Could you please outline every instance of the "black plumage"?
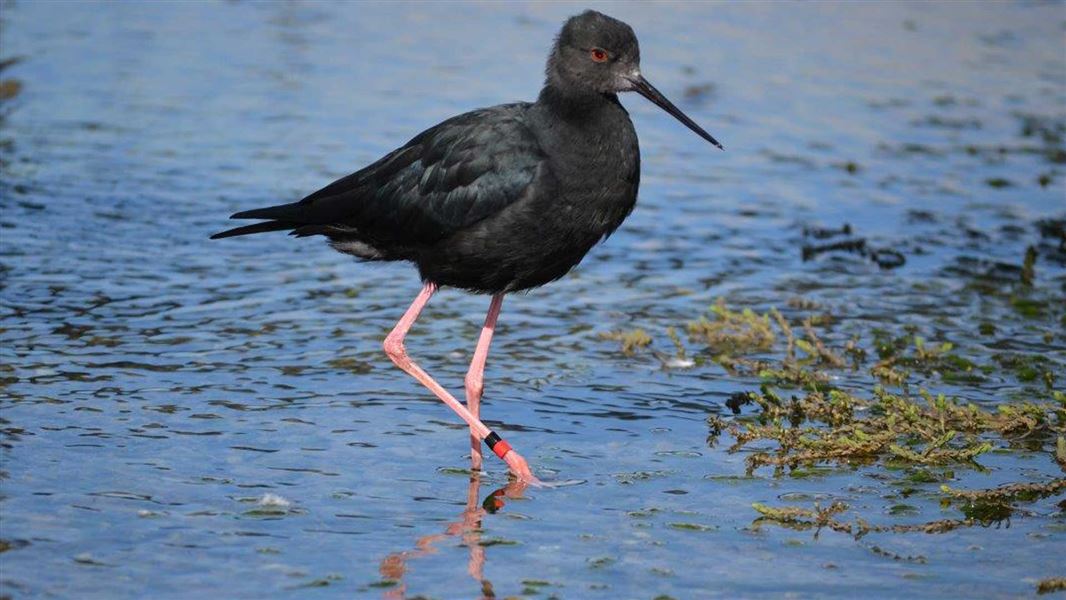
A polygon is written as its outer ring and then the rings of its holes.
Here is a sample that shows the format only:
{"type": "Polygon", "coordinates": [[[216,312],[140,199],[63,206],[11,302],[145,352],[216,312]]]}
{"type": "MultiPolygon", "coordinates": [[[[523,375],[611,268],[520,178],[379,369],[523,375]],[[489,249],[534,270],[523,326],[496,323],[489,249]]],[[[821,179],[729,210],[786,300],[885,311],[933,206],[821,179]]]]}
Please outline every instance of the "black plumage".
{"type": "Polygon", "coordinates": [[[566,274],[594,245],[614,231],[634,207],[638,192],[640,160],[636,132],[615,93],[634,90],[654,101],[712,143],[718,144],[656,91],[639,73],[639,46],[630,26],[591,10],[569,20],[558,37],[548,62],[546,82],[536,102],[500,105],[459,115],[428,129],[378,161],[294,203],[240,212],[231,217],[266,221],[215,234],[213,239],[286,229],[294,236],[325,235],[334,249],[368,260],[405,260],[416,264],[424,281],[486,293],[512,292],[542,285],[566,274]]]}

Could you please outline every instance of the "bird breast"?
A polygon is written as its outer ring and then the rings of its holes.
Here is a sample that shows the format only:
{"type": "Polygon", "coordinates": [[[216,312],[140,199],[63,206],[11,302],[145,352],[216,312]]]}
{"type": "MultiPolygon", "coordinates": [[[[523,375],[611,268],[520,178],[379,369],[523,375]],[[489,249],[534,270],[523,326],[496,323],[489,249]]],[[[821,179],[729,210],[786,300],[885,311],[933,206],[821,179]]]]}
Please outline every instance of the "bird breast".
{"type": "Polygon", "coordinates": [[[616,105],[586,123],[579,123],[568,131],[562,131],[550,142],[558,146],[547,153],[551,157],[551,168],[560,183],[561,197],[553,199],[558,208],[592,229],[598,239],[610,234],[619,226],[635,205],[639,184],[640,157],[637,136],[628,115],[620,106],[616,105]]]}

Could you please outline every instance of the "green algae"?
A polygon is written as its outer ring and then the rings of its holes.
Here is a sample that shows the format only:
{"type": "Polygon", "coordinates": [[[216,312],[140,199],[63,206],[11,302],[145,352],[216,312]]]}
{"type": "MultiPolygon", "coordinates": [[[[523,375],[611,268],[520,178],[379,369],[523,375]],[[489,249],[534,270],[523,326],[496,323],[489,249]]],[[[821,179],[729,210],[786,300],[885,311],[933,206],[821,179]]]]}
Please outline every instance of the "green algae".
{"type": "Polygon", "coordinates": [[[971,518],[961,519],[943,519],[919,523],[882,525],[871,523],[859,516],[849,521],[837,517],[851,508],[844,502],[834,502],[828,506],[824,507],[816,503],[813,509],[792,506],[772,507],[759,503],[753,503],[752,508],[761,515],[754,520],[752,526],[757,529],[768,524],[774,524],[796,530],[814,530],[816,537],[823,530],[829,530],[849,535],[858,540],[872,533],[916,533],[937,534],[982,524],[979,520],[971,518]]]}
{"type": "Polygon", "coordinates": [[[1061,591],[1066,591],[1066,577],[1054,577],[1039,581],[1037,585],[1037,594],[1044,594],[1061,591]]]}
{"type": "MultiPolygon", "coordinates": [[[[1066,398],[1054,389],[1060,364],[1044,355],[1014,352],[992,354],[992,361],[984,364],[960,352],[951,340],[929,341],[909,329],[899,336],[875,328],[867,345],[855,335],[838,351],[825,342],[817,327],[833,321],[830,315],[808,315],[799,320],[803,335],[775,308],[761,314],[751,309],[733,311],[719,298],[706,315],[688,323],[689,341],[704,343],[712,361],[734,374],[756,377],[763,382],[758,391],[736,392],[726,404],[737,415],[747,403],[756,406],[756,413],[728,422],[717,414],[709,418],[712,439],[727,430],[738,440],[731,450],[736,451],[757,439],[777,442],[776,452],[758,452],[748,457],[749,470],[768,465],[792,467],[821,462],[845,462],[854,458],[897,459],[916,464],[969,463],[1010,438],[1063,432],[1066,398]],[[911,382],[975,385],[1006,374],[1023,383],[1042,382],[1052,402],[1029,400],[1002,404],[994,411],[919,386],[912,392],[911,382]],[[882,383],[867,391],[846,390],[833,385],[835,371],[863,372],[882,383]],[[802,390],[786,399],[777,390],[784,389],[802,390]],[[764,357],[777,349],[784,357],[771,361],[764,357]],[[878,357],[875,363],[867,364],[868,348],[878,357]],[[890,392],[885,385],[901,388],[901,392],[890,392]],[[865,414],[856,419],[856,410],[865,414]]],[[[669,334],[680,357],[686,351],[671,327],[669,334]]]]}
{"type": "Polygon", "coordinates": [[[696,523],[684,522],[671,522],[666,525],[672,529],[683,531],[702,532],[714,531],[716,528],[714,527],[696,523]]]}
{"type": "Polygon", "coordinates": [[[652,342],[652,338],[642,329],[637,329],[622,331],[607,332],[600,335],[601,339],[618,341],[621,345],[621,352],[628,356],[633,356],[638,350],[648,347],[652,342]]]}
{"type": "Polygon", "coordinates": [[[1002,405],[993,411],[920,389],[917,398],[893,394],[880,387],[875,388],[870,398],[835,389],[825,392],[816,390],[785,399],[765,384],[759,392],[748,392],[747,399],[758,408],[754,415],[727,422],[716,414],[708,418],[712,438],[727,431],[736,441],[728,450],[736,453],[754,442],[771,441],[777,446],[771,450],[758,450],[747,455],[746,463],[749,474],[758,468],[771,466],[778,470],[825,463],[843,464],[892,459],[915,465],[970,464],[996,446],[989,437],[1002,440],[1042,435],[1063,429],[1057,414],[1062,411],[1050,405],[1025,402],[1014,405],[1002,405]]]}
{"type": "MultiPolygon", "coordinates": [[[[709,414],[707,445],[715,447],[722,438],[732,438],[726,452],[744,455],[746,479],[768,469],[774,478],[800,479],[831,476],[843,469],[864,468],[862,472],[891,486],[881,497],[888,501],[875,518],[859,515],[845,502],[799,506],[751,505],[758,514],[752,528],[774,525],[796,530],[839,532],[860,540],[871,534],[939,534],[970,527],[1007,527],[1013,517],[1035,515],[1026,505],[1066,492],[1066,478],[1008,483],[992,489],[963,490],[952,487],[958,473],[987,471],[986,456],[1022,452],[1051,461],[1066,471],[1066,394],[1056,389],[1064,365],[1052,354],[1017,351],[979,352],[948,339],[921,336],[917,327],[903,327],[899,330],[839,331],[839,319],[812,302],[789,301],[789,316],[774,308],[734,310],[719,298],[704,315],[686,324],[687,348],[671,327],[667,334],[678,356],[690,354],[735,376],[754,380],[756,388],[733,392],[724,403],[732,415],[709,414]],[[977,387],[992,381],[1012,381],[1022,388],[994,406],[956,397],[939,386],[977,387]],[[956,514],[921,522],[931,506],[907,501],[911,497],[956,514]]],[[[995,292],[995,300],[1026,321],[1060,318],[1059,309],[1031,288],[1036,280],[1036,250],[1028,249],[1021,268],[1012,270],[1012,292],[995,292]]],[[[881,546],[859,543],[874,554],[896,561],[925,563],[925,556],[898,554],[881,546]]],[[[1014,325],[1010,319],[977,324],[980,335],[991,336],[1014,325]]]]}
{"type": "Polygon", "coordinates": [[[1063,493],[1066,489],[1066,479],[1059,478],[1043,483],[1017,483],[984,490],[960,490],[954,489],[945,484],[940,486],[940,490],[947,498],[942,501],[942,505],[953,504],[968,518],[985,523],[1007,520],[1013,513],[1017,504],[1034,502],[1043,498],[1063,493]]]}
{"type": "Polygon", "coordinates": [[[686,327],[690,341],[698,341],[704,343],[709,350],[723,357],[745,354],[760,350],[769,350],[775,339],[775,334],[771,328],[769,314],[760,315],[748,308],[736,313],[727,308],[723,299],[719,299],[710,309],[710,315],[702,316],[697,320],[689,322],[686,327]]]}

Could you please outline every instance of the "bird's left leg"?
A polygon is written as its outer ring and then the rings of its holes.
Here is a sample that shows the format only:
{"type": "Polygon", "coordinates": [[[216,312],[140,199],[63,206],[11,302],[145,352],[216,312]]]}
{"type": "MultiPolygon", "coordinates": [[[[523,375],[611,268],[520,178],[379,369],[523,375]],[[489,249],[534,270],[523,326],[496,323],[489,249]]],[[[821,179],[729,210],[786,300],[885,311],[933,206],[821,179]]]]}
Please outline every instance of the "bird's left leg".
{"type": "MultiPolygon", "coordinates": [[[[475,418],[480,418],[479,404],[483,393],[484,385],[484,370],[495,326],[502,306],[503,293],[493,295],[490,305],[470,366],[465,378],[465,386],[467,407],[475,418]]],[[[480,469],[482,464],[481,439],[475,430],[471,427],[471,463],[473,469],[480,469]]]]}

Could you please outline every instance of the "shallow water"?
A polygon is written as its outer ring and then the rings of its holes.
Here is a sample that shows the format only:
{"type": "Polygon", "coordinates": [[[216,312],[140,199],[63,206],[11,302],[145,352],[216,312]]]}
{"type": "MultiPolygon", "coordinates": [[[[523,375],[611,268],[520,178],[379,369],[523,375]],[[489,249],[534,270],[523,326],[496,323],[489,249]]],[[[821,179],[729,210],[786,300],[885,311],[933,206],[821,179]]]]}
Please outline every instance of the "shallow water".
{"type": "MultiPolygon", "coordinates": [[[[762,310],[801,296],[835,314],[837,343],[878,328],[950,342],[979,363],[998,353],[1043,354],[1061,389],[1066,376],[1066,256],[1054,236],[1041,236],[1040,220],[1066,216],[1066,66],[1062,43],[1066,10],[1058,3],[607,5],[602,9],[632,24],[641,38],[644,74],[727,146],[719,153],[639,97],[624,97],[640,134],[644,161],[640,203],[625,225],[568,277],[546,288],[506,299],[488,368],[483,416],[524,454],[544,478],[570,484],[544,489],[509,487],[499,460],[473,480],[466,470],[467,435],[453,414],[396,369],[381,352],[381,341],[420,286],[408,265],[358,265],[319,242],[267,235],[209,243],[230,212],[298,197],[369,162],[440,119],[471,108],[536,96],[546,50],[561,21],[581,6],[275,3],[3,3],[0,59],[22,58],[0,76],[21,82],[21,92],[1,104],[0,374],[3,438],[0,592],[15,597],[341,596],[458,598],[521,595],[571,598],[822,597],[1000,597],[1032,594],[1036,580],[1062,574],[1066,517],[1054,497],[994,527],[862,539],[753,525],[752,504],[846,500],[858,515],[875,522],[919,522],[960,515],[935,501],[935,483],[904,492],[882,467],[816,469],[804,477],[744,476],[743,455],[707,445],[707,415],[725,412],[725,399],[760,383],[712,364],[670,370],[650,353],[627,358],[599,334],[639,326],[657,333],[697,317],[716,298],[762,310]],[[846,223],[868,249],[897,251],[906,263],[893,269],[847,250],[804,254],[814,228],[839,229],[846,223]],[[1037,248],[1036,314],[1025,317],[1007,297],[1029,245],[1037,248]],[[902,496],[914,511],[889,515],[902,496]]],[[[436,296],[407,342],[410,352],[449,388],[458,393],[488,299],[448,290],[436,296]]],[[[972,488],[1061,476],[1044,443],[981,457],[985,471],[958,468],[951,487],[972,488]]],[[[994,372],[979,383],[940,381],[936,389],[989,406],[1050,393],[1039,386],[994,372]]],[[[858,373],[843,383],[858,389],[874,385],[858,373]]],[[[652,348],[672,348],[658,334],[652,348]]]]}

